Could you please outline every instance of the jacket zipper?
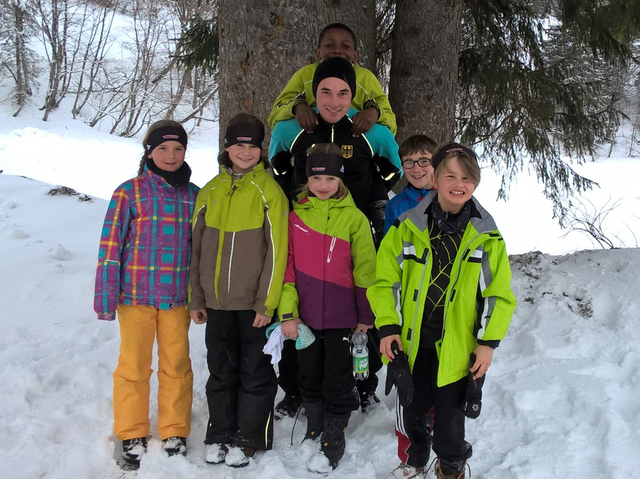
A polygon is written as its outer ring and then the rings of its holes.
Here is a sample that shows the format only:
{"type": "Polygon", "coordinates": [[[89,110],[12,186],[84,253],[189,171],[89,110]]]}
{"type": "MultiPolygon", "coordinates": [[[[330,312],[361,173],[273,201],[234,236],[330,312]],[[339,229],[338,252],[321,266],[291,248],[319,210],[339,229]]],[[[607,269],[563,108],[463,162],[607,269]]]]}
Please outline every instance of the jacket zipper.
{"type": "Polygon", "coordinates": [[[330,246],[329,253],[326,262],[329,263],[331,261],[334,248],[336,243],[337,237],[333,236],[332,239],[330,246]]]}
{"type": "MultiPolygon", "coordinates": [[[[443,320],[441,334],[441,341],[444,341],[444,336],[445,326],[447,318],[447,314],[450,302],[451,294],[460,276],[460,272],[463,261],[460,259],[457,266],[456,273],[455,277],[453,282],[451,282],[451,286],[448,290],[447,295],[445,301],[445,308],[443,316],[443,320]]],[[[479,233],[471,239],[464,248],[462,256],[459,251],[458,253],[457,258],[463,258],[470,250],[469,246],[478,238],[484,233],[479,233]]]]}
{"type": "MultiPolygon", "coordinates": [[[[423,269],[418,289],[417,297],[421,302],[421,292],[423,288],[424,278],[428,268],[429,262],[431,259],[432,254],[429,248],[429,255],[426,259],[423,269]]],[[[414,342],[416,335],[416,326],[418,314],[419,306],[415,308],[415,310],[412,327],[412,334],[409,351],[408,355],[410,356],[414,346],[414,342]]]]}

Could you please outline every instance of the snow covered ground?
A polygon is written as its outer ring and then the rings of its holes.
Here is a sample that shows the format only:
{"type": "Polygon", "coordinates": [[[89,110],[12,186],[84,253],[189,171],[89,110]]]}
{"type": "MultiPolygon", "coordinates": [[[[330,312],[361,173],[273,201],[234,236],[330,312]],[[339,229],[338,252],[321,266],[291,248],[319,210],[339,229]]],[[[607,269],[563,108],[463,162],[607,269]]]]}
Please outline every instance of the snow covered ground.
{"type": "MultiPolygon", "coordinates": [[[[640,160],[623,158],[602,160],[578,168],[603,186],[584,198],[600,206],[610,198],[621,203],[608,217],[610,235],[635,249],[579,251],[594,247],[589,238],[578,233],[564,234],[550,217],[550,205],[542,196],[539,185],[522,174],[508,204],[493,201],[499,182],[487,169],[477,195],[500,225],[512,257],[513,285],[519,304],[508,335],[497,352],[485,386],[484,409],[480,419],[467,421],[467,437],[474,447],[471,469],[473,478],[507,479],[640,477],[640,307],[639,192],[640,160]]],[[[27,113],[17,120],[2,112],[0,134],[0,318],[0,422],[3,426],[0,442],[0,478],[104,478],[122,476],[113,458],[117,443],[112,436],[111,377],[118,356],[118,324],[97,321],[92,310],[93,283],[99,233],[110,194],[118,184],[135,174],[141,151],[139,141],[115,138],[66,119],[43,123],[27,113]],[[46,194],[56,185],[64,185],[95,198],[91,201],[78,201],[82,197],[46,194]]],[[[301,443],[306,420],[300,415],[292,437],[293,418],[276,423],[275,448],[242,470],[205,465],[203,441],[207,417],[204,387],[207,377],[203,326],[192,325],[190,336],[194,375],[193,429],[188,457],[164,457],[156,433],[137,478],[312,478],[304,464],[313,449],[301,443]]],[[[397,464],[392,398],[384,396],[382,382],[378,392],[384,402],[368,414],[354,413],[348,429],[346,455],[330,478],[383,478],[397,464]]],[[[217,128],[192,135],[187,158],[194,171],[194,181],[201,185],[216,173],[217,128]]],[[[152,412],[157,386],[153,377],[152,412]]]]}

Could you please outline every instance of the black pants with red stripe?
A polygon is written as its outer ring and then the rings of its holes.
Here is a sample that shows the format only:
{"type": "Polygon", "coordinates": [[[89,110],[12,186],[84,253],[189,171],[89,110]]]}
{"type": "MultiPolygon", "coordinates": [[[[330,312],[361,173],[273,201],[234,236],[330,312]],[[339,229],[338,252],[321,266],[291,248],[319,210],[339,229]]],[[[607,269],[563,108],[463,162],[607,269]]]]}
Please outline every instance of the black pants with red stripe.
{"type": "Polygon", "coordinates": [[[415,391],[412,403],[404,409],[396,400],[397,414],[396,434],[398,438],[398,453],[400,460],[414,467],[425,467],[429,459],[430,449],[429,414],[432,405],[434,409],[433,449],[437,456],[444,461],[454,462],[468,459],[472,452],[471,445],[465,441],[465,417],[462,412],[461,405],[465,394],[467,381],[466,377],[458,381],[443,387],[437,387],[437,373],[439,364],[435,349],[419,348],[413,368],[412,375],[415,391]]]}
{"type": "Polygon", "coordinates": [[[266,327],[254,328],[252,324],[255,318],[255,311],[226,311],[207,309],[208,317],[206,328],[207,361],[210,374],[206,387],[209,417],[205,443],[210,444],[216,443],[236,445],[240,447],[247,446],[256,449],[271,449],[273,438],[273,414],[274,402],[277,389],[277,381],[269,356],[261,352],[267,340],[265,333],[266,327]]]}

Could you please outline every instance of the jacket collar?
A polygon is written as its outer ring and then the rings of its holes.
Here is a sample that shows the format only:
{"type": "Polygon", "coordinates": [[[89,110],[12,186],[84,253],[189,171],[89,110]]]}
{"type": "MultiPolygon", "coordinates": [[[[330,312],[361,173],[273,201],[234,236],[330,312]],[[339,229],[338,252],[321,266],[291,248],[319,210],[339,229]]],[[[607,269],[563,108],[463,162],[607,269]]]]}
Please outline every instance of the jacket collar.
{"type": "MultiPolygon", "coordinates": [[[[414,208],[409,210],[408,212],[401,216],[401,220],[408,219],[422,232],[426,231],[428,226],[428,207],[437,197],[437,191],[433,190],[414,208]]],[[[496,230],[497,226],[494,220],[491,216],[480,204],[475,197],[471,197],[471,216],[469,223],[476,229],[478,233],[488,233],[496,230]]]]}
{"type": "Polygon", "coordinates": [[[325,121],[319,113],[317,107],[313,107],[317,115],[319,126],[330,129],[331,127],[338,128],[343,128],[347,127],[351,128],[352,121],[351,119],[354,115],[358,113],[358,110],[350,108],[347,114],[340,120],[336,123],[332,124],[325,121]]]}
{"type": "Polygon", "coordinates": [[[410,199],[417,203],[421,201],[425,197],[426,197],[431,190],[424,189],[418,189],[414,187],[410,184],[405,186],[404,191],[410,199]]]}
{"type": "Polygon", "coordinates": [[[355,207],[355,203],[350,193],[344,198],[340,200],[334,199],[321,200],[314,196],[309,196],[306,192],[302,192],[294,203],[294,209],[298,208],[303,209],[319,209],[342,208],[351,206],[355,207]]]}
{"type": "Polygon", "coordinates": [[[252,178],[256,176],[259,172],[264,171],[265,167],[262,161],[260,161],[255,165],[254,165],[253,169],[243,174],[239,175],[233,172],[232,168],[225,166],[221,166],[221,172],[223,172],[231,178],[235,182],[242,182],[246,177],[252,178]]]}

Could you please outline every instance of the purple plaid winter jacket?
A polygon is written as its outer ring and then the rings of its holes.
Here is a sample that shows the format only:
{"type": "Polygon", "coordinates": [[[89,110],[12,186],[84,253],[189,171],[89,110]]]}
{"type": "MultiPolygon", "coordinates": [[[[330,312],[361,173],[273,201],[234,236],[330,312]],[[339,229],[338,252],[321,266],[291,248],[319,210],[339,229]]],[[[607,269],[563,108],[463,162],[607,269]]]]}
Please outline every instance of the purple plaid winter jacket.
{"type": "Polygon", "coordinates": [[[145,168],[143,174],[124,183],[116,189],[110,201],[101,234],[95,289],[94,307],[99,319],[114,320],[117,305],[147,305],[162,309],[172,309],[186,304],[191,246],[191,227],[190,222],[199,188],[191,183],[178,187],[171,187],[164,179],[145,168]]]}

